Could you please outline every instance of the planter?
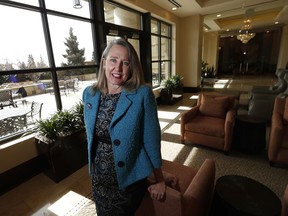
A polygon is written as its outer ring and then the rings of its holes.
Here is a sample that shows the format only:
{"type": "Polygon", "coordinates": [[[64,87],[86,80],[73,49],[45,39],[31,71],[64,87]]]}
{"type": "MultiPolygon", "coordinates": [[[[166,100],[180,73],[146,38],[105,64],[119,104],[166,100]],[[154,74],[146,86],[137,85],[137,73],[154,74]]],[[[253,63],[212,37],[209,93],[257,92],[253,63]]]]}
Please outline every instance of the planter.
{"type": "Polygon", "coordinates": [[[37,138],[35,138],[37,148],[38,152],[44,156],[46,165],[44,172],[47,176],[57,183],[73,173],[83,166],[87,164],[88,160],[87,151],[87,143],[85,130],[82,130],[75,133],[65,137],[58,138],[55,142],[47,144],[47,143],[37,138]]]}
{"type": "Polygon", "coordinates": [[[160,100],[161,104],[169,104],[173,99],[173,95],[172,88],[163,88],[160,93],[160,100]]]}

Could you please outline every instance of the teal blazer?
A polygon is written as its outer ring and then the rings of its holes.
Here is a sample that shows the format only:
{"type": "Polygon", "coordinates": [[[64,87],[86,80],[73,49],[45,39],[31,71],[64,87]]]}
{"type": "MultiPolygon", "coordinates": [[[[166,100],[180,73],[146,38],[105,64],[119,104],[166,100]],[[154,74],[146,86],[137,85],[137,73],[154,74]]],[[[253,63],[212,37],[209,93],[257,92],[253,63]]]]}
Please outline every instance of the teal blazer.
{"type": "MultiPolygon", "coordinates": [[[[113,147],[115,167],[118,180],[119,188],[123,189],[137,181],[145,178],[150,175],[155,168],[160,168],[162,164],[161,153],[161,131],[158,117],[156,100],[151,88],[148,86],[143,85],[137,90],[130,92],[122,91],[113,117],[109,129],[113,147]]],[[[88,143],[88,158],[89,170],[90,176],[93,171],[93,164],[94,158],[91,158],[93,154],[91,152],[94,139],[94,133],[98,109],[100,101],[100,91],[93,92],[91,85],[84,90],[82,99],[84,104],[84,117],[88,143]]]]}

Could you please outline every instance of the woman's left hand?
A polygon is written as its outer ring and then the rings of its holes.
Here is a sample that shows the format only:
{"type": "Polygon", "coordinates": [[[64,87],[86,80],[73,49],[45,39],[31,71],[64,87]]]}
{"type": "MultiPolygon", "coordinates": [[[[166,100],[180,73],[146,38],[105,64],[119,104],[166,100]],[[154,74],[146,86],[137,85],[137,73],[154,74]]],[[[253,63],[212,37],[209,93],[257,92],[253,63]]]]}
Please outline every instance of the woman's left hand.
{"type": "Polygon", "coordinates": [[[148,190],[150,194],[151,198],[159,201],[164,199],[165,197],[166,192],[166,188],[165,181],[161,181],[159,182],[158,182],[149,186],[148,189],[148,190]]]}

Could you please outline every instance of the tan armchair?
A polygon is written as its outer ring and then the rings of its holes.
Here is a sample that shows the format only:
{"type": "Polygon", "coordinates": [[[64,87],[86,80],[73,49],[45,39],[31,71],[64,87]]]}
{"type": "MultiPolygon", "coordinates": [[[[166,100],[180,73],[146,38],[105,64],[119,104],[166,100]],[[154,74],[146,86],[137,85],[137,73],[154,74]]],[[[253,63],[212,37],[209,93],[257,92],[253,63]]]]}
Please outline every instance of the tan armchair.
{"type": "MultiPolygon", "coordinates": [[[[166,199],[163,201],[159,201],[153,200],[150,196],[149,192],[147,192],[139,208],[136,213],[136,216],[182,216],[195,215],[200,216],[209,215],[210,208],[213,196],[215,179],[215,165],[214,161],[210,159],[206,159],[200,168],[198,169],[193,168],[174,162],[163,160],[163,165],[162,170],[164,174],[167,173],[177,178],[177,184],[173,183],[172,188],[167,186],[166,191],[166,199]]],[[[169,184],[166,178],[165,180],[169,186],[169,184]]]]}
{"type": "Polygon", "coordinates": [[[181,133],[180,137],[182,144],[188,141],[194,144],[198,144],[221,150],[226,154],[228,153],[231,148],[232,144],[233,132],[235,122],[235,118],[236,112],[235,108],[238,102],[234,96],[230,96],[218,94],[207,94],[201,93],[198,98],[197,105],[190,110],[186,112],[181,115],[181,133]]]}
{"type": "Polygon", "coordinates": [[[287,185],[285,190],[284,193],[284,194],[282,198],[282,207],[281,216],[287,216],[288,214],[288,185],[287,185]]]}
{"type": "Polygon", "coordinates": [[[271,166],[288,166],[288,98],[282,98],[278,97],[275,99],[272,118],[271,123],[271,128],[269,140],[268,151],[268,155],[269,161],[271,166]]]}

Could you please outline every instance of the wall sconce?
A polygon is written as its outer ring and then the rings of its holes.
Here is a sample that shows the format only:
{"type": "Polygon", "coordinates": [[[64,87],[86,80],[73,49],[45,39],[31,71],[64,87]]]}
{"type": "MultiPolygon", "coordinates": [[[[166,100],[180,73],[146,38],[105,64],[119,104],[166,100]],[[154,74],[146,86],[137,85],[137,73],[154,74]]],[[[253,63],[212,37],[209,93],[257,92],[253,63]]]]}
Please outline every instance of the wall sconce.
{"type": "Polygon", "coordinates": [[[81,0],[73,0],[73,7],[77,9],[81,9],[82,7],[81,0]]]}

